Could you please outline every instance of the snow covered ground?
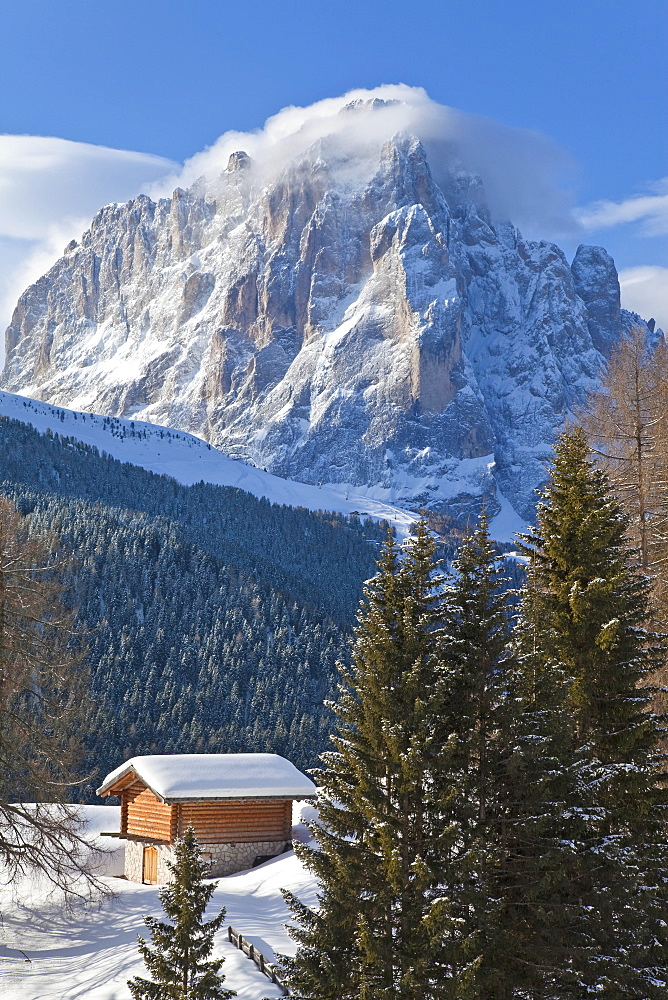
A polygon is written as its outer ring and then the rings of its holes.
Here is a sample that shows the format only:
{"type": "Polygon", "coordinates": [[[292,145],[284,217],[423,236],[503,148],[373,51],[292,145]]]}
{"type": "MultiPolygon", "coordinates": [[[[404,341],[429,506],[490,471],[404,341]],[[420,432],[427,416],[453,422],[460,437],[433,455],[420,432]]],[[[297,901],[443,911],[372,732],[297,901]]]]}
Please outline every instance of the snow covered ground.
{"type": "MultiPolygon", "coordinates": [[[[49,899],[38,879],[18,887],[18,899],[9,887],[0,890],[0,997],[7,1000],[129,1000],[128,977],[147,974],[136,947],[137,934],[148,935],[142,920],[146,914],[164,917],[158,898],[158,887],[128,882],[111,874],[103,880],[114,892],[116,897],[90,906],[79,905],[68,915],[57,899],[49,899]]],[[[212,917],[222,905],[227,909],[226,925],[234,926],[270,959],[276,952],[295,953],[283,924],[289,915],[279,890],[287,887],[308,904],[315,904],[315,882],[290,852],[255,869],[217,880],[209,912],[212,917]]],[[[236,990],[240,1000],[259,1000],[281,996],[280,990],[261,974],[253,962],[228,942],[226,934],[219,932],[213,957],[225,956],[226,985],[236,990]]],[[[119,828],[119,806],[82,806],[90,839],[115,852],[107,857],[108,870],[114,874],[122,870],[122,850],[117,839],[99,837],[100,832],[119,828]]],[[[307,835],[304,825],[297,825],[292,836],[303,840],[307,835]]]]}
{"type": "MultiPolygon", "coordinates": [[[[416,516],[396,504],[390,490],[371,488],[365,491],[340,484],[325,484],[319,486],[283,479],[240,461],[231,459],[199,438],[183,432],[144,422],[105,417],[55,406],[0,390],[0,414],[30,424],[42,433],[48,429],[91,445],[119,460],[137,465],[155,473],[168,475],[187,486],[203,480],[214,485],[235,487],[274,503],[349,514],[356,513],[392,523],[400,539],[406,536],[416,516]]],[[[523,530],[524,524],[507,499],[499,493],[500,512],[490,525],[493,537],[502,542],[512,541],[515,531],[523,530]]],[[[473,480],[486,475],[490,456],[458,463],[473,480]]],[[[465,483],[444,478],[439,485],[439,495],[454,496],[465,483]]],[[[402,484],[407,495],[419,492],[422,484],[415,480],[402,484]]]]}
{"type": "Polygon", "coordinates": [[[183,432],[144,422],[110,418],[54,406],[0,390],[0,414],[29,424],[42,433],[49,429],[62,435],[73,437],[121,461],[131,463],[153,472],[170,476],[186,486],[202,481],[216,485],[235,487],[274,503],[349,514],[355,513],[391,521],[401,538],[406,535],[415,519],[413,514],[389,503],[369,497],[354,489],[325,485],[321,487],[280,478],[237,460],[232,460],[199,438],[183,432]]]}

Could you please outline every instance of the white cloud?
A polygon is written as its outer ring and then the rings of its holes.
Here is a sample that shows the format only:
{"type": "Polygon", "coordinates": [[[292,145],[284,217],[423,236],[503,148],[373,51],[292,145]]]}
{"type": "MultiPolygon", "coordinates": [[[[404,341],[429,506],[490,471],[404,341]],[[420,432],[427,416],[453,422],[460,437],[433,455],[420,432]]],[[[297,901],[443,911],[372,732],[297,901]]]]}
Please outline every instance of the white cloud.
{"type": "Polygon", "coordinates": [[[0,135],[0,334],[5,329],[20,293],[55,262],[67,242],[79,236],[99,207],[111,201],[124,201],[144,189],[155,195],[170,195],[175,185],[187,186],[201,175],[213,180],[226,166],[230,153],[243,148],[253,159],[256,169],[268,179],[320,138],[329,137],[328,153],[334,153],[339,170],[371,173],[377,165],[379,145],[402,129],[418,135],[427,147],[432,167],[459,157],[466,168],[482,176],[492,208],[498,216],[511,219],[530,236],[554,236],[573,232],[574,227],[569,198],[556,179],[569,165],[567,158],[549,139],[538,133],[509,127],[433,102],[423,89],[400,84],[352,91],[342,97],[323,100],[308,107],[287,107],[268,119],[263,128],[250,133],[225,132],[211,147],[193,156],[182,166],[156,156],[47,137],[0,135]],[[340,113],[350,102],[376,99],[398,102],[378,109],[372,116],[340,113]]]}
{"type": "Polygon", "coordinates": [[[337,171],[369,177],[377,165],[379,146],[397,132],[407,131],[418,136],[429,151],[431,168],[437,172],[439,163],[452,164],[458,158],[467,169],[482,176],[488,198],[496,215],[514,222],[529,235],[555,235],[573,232],[578,228],[573,219],[570,196],[559,181],[572,165],[568,157],[541,133],[511,127],[433,102],[422,88],[399,84],[382,86],[369,90],[354,90],[338,98],[325,99],[307,107],[287,107],[268,119],[263,128],[252,132],[225,132],[214,144],[185,162],[183,169],[160,182],[151,193],[167,196],[175,186],[187,187],[202,175],[211,183],[226,168],[230,153],[242,149],[251,156],[255,169],[266,181],[280,172],[292,160],[319,139],[328,139],[328,161],[337,160],[337,171]],[[374,100],[399,103],[377,108],[372,116],[341,113],[350,102],[374,100]]]}
{"type": "Polygon", "coordinates": [[[619,274],[622,304],[625,308],[638,313],[645,318],[654,317],[657,323],[664,331],[668,332],[668,268],[657,266],[639,266],[621,270],[619,274]]]}
{"type": "Polygon", "coordinates": [[[0,232],[4,237],[41,240],[46,227],[68,218],[89,218],[104,204],[110,201],[125,200],[138,192],[141,187],[174,169],[173,162],[153,155],[115,149],[56,138],[14,135],[0,135],[0,232]]]}
{"type": "Polygon", "coordinates": [[[174,162],[153,155],[114,149],[50,137],[0,135],[0,335],[10,320],[12,311],[21,292],[52,265],[70,240],[78,237],[101,206],[112,201],[124,201],[135,195],[147,185],[175,169],[174,162]]]}
{"type": "Polygon", "coordinates": [[[640,236],[668,236],[668,177],[648,185],[648,194],[633,196],[620,202],[600,200],[576,211],[576,216],[581,225],[588,230],[595,230],[609,228],[628,223],[640,223],[640,236]]]}

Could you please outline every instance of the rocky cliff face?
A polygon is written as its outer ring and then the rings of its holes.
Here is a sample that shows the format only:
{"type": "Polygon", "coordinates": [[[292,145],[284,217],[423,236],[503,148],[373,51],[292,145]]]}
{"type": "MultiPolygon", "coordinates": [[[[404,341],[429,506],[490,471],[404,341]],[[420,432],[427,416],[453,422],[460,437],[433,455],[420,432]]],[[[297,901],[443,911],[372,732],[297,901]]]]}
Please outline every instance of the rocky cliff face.
{"type": "Polygon", "coordinates": [[[613,262],[601,248],[581,247],[571,267],[556,245],[526,242],[512,225],[492,223],[479,181],[455,165],[437,186],[419,140],[400,133],[378,150],[374,170],[363,178],[335,147],[321,139],[268,184],[243,152],[235,154],[221,177],[155,202],[146,197],[101,209],[79,245],[71,245],[52,269],[22,295],[6,335],[7,361],[1,387],[58,404],[117,416],[141,418],[196,433],[230,454],[280,475],[310,482],[351,483],[381,495],[465,513],[485,496],[494,504],[499,487],[522,515],[528,514],[556,428],[597,379],[604,357],[628,320],[619,309],[619,288],[613,262]]]}

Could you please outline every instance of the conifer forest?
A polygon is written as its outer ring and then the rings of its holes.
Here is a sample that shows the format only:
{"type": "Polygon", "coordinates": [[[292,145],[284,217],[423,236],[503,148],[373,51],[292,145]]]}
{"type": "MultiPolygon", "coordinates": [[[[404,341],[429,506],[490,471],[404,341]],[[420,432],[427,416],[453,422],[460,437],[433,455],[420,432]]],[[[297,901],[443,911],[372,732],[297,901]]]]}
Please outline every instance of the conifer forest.
{"type": "Polygon", "coordinates": [[[455,3],[168,0],[26,0],[3,4],[0,124],[0,899],[0,1000],[668,1000],[668,172],[666,168],[668,0],[455,3]]]}
{"type": "Polygon", "coordinates": [[[41,435],[25,424],[4,420],[0,437],[1,492],[25,515],[29,532],[49,538],[55,565],[62,564],[67,602],[76,612],[77,629],[88,648],[91,706],[86,726],[83,773],[92,775],[86,787],[86,800],[95,801],[96,779],[105,776],[109,763],[150,752],[265,751],[288,754],[299,767],[312,767],[329,740],[331,712],[324,704],[336,687],[336,662],[347,657],[348,641],[363,581],[372,575],[383,530],[378,524],[273,505],[238,490],[202,484],[188,487],[98,454],[95,449],[54,435],[41,435]]]}
{"type": "Polygon", "coordinates": [[[649,581],[640,573],[627,540],[628,523],[606,474],[595,468],[582,430],[560,437],[551,474],[538,506],[536,527],[520,540],[528,572],[515,616],[511,619],[485,517],[463,543],[448,583],[439,573],[434,543],[422,519],[403,559],[390,541],[384,547],[378,575],[369,583],[338,702],[333,748],[321,757],[319,821],[311,827],[318,844],[296,849],[321,886],[316,910],[286,892],[295,923],[296,956],[284,963],[293,996],[325,1000],[381,997],[503,1000],[600,996],[658,999],[666,995],[668,872],[665,844],[667,795],[662,716],[657,713],[650,681],[665,654],[649,622],[649,581]]]}

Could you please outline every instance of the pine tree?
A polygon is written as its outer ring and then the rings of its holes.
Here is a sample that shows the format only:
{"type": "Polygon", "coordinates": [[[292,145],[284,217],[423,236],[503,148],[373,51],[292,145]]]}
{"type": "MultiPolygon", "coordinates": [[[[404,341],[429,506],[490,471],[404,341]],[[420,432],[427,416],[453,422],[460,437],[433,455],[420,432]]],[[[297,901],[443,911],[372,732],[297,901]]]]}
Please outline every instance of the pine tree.
{"type": "Polygon", "coordinates": [[[563,934],[554,935],[558,922],[567,926],[570,914],[562,907],[569,886],[569,847],[564,839],[560,818],[565,791],[577,776],[564,755],[564,717],[554,695],[560,688],[554,670],[530,670],[516,641],[511,647],[506,575],[501,572],[484,512],[477,530],[466,538],[453,564],[454,578],[448,597],[448,634],[441,653],[443,697],[440,709],[441,741],[449,749],[442,759],[446,767],[439,779],[454,788],[447,814],[459,831],[457,850],[444,865],[442,886],[456,903],[457,935],[443,938],[443,953],[450,952],[467,974],[474,997],[492,1000],[539,996],[548,970],[568,963],[563,934]]]}
{"type": "Polygon", "coordinates": [[[573,715],[573,738],[582,745],[591,742],[600,761],[642,764],[658,743],[660,719],[646,711],[652,694],[644,685],[661,656],[655,639],[643,629],[649,615],[649,581],[634,567],[627,537],[628,521],[614,496],[608,476],[593,465],[584,432],[578,429],[562,435],[556,445],[554,465],[538,511],[538,529],[526,535],[522,546],[529,559],[528,586],[532,592],[530,617],[536,645],[560,661],[571,676],[569,702],[573,715]]]}
{"type": "Polygon", "coordinates": [[[505,765],[507,735],[513,708],[508,696],[508,680],[512,662],[508,654],[509,620],[507,601],[507,580],[499,568],[497,554],[490,538],[487,516],[483,511],[477,530],[466,536],[452,566],[454,579],[446,595],[446,634],[441,642],[437,739],[442,748],[435,779],[451,791],[444,816],[460,832],[453,851],[444,861],[442,881],[457,913],[457,933],[445,936],[442,945],[444,955],[450,955],[451,964],[446,973],[454,980],[466,978],[475,989],[475,996],[490,985],[485,970],[488,959],[494,963],[499,924],[497,903],[491,890],[496,856],[498,852],[499,776],[505,765]]]}
{"type": "MultiPolygon", "coordinates": [[[[561,665],[534,645],[532,632],[523,621],[524,606],[513,635],[513,653],[506,673],[505,722],[496,755],[497,766],[493,783],[493,808],[485,835],[481,947],[482,959],[477,977],[485,1000],[510,1000],[516,998],[581,998],[580,984],[573,984],[572,966],[590,942],[581,925],[583,910],[578,879],[578,852],[582,839],[580,817],[586,813],[579,794],[589,782],[586,766],[570,745],[570,716],[566,708],[566,677],[561,665]]],[[[525,591],[523,603],[531,596],[525,591]]]]}
{"type": "Polygon", "coordinates": [[[509,619],[507,600],[507,580],[498,567],[494,543],[490,540],[487,514],[483,512],[477,529],[466,537],[453,563],[454,579],[448,598],[448,635],[441,652],[445,704],[441,708],[441,715],[458,735],[462,756],[462,791],[474,808],[476,828],[483,838],[488,814],[494,807],[494,788],[500,762],[498,758],[503,731],[507,725],[509,708],[507,703],[509,619]]]}
{"type": "Polygon", "coordinates": [[[507,696],[511,660],[508,655],[509,615],[507,605],[507,580],[499,569],[495,547],[490,538],[487,517],[483,511],[478,528],[465,539],[452,565],[453,579],[445,595],[445,632],[439,653],[438,697],[435,735],[440,751],[434,762],[434,778],[443,792],[442,821],[458,832],[442,862],[440,884],[449,901],[451,924],[444,932],[440,945],[442,972],[450,985],[452,996],[477,996],[490,985],[485,970],[486,959],[494,953],[497,934],[497,905],[491,891],[498,826],[498,783],[506,752],[506,735],[513,706],[507,696]]]}
{"type": "Polygon", "coordinates": [[[219,973],[225,959],[210,960],[214,936],[224,921],[226,912],[223,907],[217,916],[207,922],[202,919],[215,888],[215,883],[205,884],[208,866],[203,860],[193,829],[189,827],[182,839],[175,844],[175,860],[167,863],[174,879],[159,891],[159,897],[166,915],[173,923],[168,923],[149,916],[145,917],[145,922],[150,931],[153,949],[139,936],[139,950],[151,975],[151,980],[135,977],[127,982],[134,1000],[163,1000],[168,997],[172,1000],[228,1000],[237,993],[223,987],[224,976],[219,973]]]}
{"type": "MultiPolygon", "coordinates": [[[[648,582],[635,567],[626,536],[628,524],[606,475],[591,462],[584,432],[578,429],[562,435],[556,445],[553,469],[538,509],[538,527],[523,540],[529,563],[520,627],[524,645],[524,687],[530,688],[531,673],[548,679],[550,690],[544,704],[568,722],[558,737],[559,773],[564,776],[562,814],[553,832],[574,847],[570,860],[564,862],[572,886],[564,901],[572,936],[570,969],[563,966],[556,977],[564,996],[581,996],[585,990],[611,996],[649,998],[664,995],[666,975],[665,887],[668,883],[668,866],[664,858],[666,796],[664,762],[657,750],[662,722],[648,710],[651,696],[646,681],[656,666],[658,652],[654,638],[643,629],[648,616],[648,582]]],[[[565,952],[569,930],[561,926],[565,952]]]]}
{"type": "Polygon", "coordinates": [[[456,935],[457,905],[442,890],[444,860],[456,853],[458,830],[445,820],[451,790],[437,778],[443,752],[436,730],[439,632],[443,610],[442,581],[435,572],[434,544],[422,519],[402,559],[391,540],[384,545],[377,575],[367,586],[354,641],[352,669],[343,671],[343,686],[336,706],[337,726],[333,752],[323,755],[324,767],[317,777],[321,792],[318,824],[313,828],[320,849],[297,848],[302,861],[319,879],[318,909],[311,910],[289,894],[285,895],[299,926],[291,931],[299,946],[296,957],[284,964],[293,996],[331,1000],[462,998],[473,996],[465,970],[455,979],[443,970],[442,946],[446,937],[456,935]]]}

